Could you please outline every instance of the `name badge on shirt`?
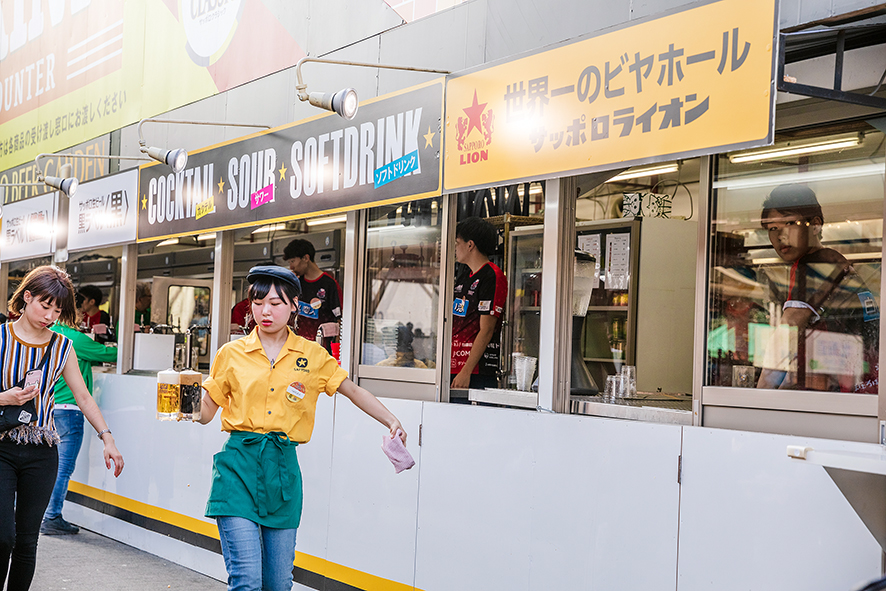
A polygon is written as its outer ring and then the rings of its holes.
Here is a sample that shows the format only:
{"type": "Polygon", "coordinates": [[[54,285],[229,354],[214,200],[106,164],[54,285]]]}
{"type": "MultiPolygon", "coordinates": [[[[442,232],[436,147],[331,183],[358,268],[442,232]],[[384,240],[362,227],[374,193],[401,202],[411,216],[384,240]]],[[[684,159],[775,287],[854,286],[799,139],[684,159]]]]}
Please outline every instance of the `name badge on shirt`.
{"type": "Polygon", "coordinates": [[[296,402],[302,400],[305,395],[305,386],[300,382],[292,382],[287,388],[287,399],[292,402],[296,402]]]}
{"type": "Polygon", "coordinates": [[[453,303],[453,315],[461,317],[465,317],[467,312],[467,301],[464,299],[455,299],[453,303]]]}

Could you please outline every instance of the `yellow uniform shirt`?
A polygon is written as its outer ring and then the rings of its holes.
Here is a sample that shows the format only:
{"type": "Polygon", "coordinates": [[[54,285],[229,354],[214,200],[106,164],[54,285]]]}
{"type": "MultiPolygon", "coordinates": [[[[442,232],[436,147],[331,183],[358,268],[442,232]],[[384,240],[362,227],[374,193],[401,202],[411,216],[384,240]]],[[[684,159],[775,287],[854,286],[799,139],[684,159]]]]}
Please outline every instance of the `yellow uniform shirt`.
{"type": "Polygon", "coordinates": [[[226,344],[219,350],[213,362],[209,378],[202,384],[212,399],[221,409],[222,431],[247,431],[261,433],[280,431],[286,433],[295,442],[304,443],[310,440],[314,424],[316,404],[321,391],[333,396],[348,375],[321,345],[290,333],[275,363],[271,365],[255,329],[248,336],[226,344]]]}

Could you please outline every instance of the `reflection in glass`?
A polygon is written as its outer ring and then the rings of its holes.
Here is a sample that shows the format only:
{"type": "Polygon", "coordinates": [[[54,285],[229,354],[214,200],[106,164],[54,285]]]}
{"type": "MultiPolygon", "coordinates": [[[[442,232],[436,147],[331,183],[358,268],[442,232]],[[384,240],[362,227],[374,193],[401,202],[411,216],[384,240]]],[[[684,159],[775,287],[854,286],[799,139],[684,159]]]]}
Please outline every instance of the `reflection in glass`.
{"type": "Polygon", "coordinates": [[[440,198],[434,198],[402,205],[384,206],[371,209],[368,215],[365,294],[366,298],[361,363],[367,365],[425,368],[436,368],[436,321],[439,302],[441,229],[440,198]]]}
{"type": "Polygon", "coordinates": [[[776,160],[737,164],[724,157],[719,159],[714,191],[707,377],[707,385],[866,393],[877,393],[884,167],[883,133],[866,128],[858,146],[835,152],[780,157],[776,160]]]}
{"type": "Polygon", "coordinates": [[[209,313],[211,302],[211,288],[190,286],[172,285],[168,289],[168,300],[166,324],[179,329],[184,330],[193,326],[209,326],[209,313]]]}

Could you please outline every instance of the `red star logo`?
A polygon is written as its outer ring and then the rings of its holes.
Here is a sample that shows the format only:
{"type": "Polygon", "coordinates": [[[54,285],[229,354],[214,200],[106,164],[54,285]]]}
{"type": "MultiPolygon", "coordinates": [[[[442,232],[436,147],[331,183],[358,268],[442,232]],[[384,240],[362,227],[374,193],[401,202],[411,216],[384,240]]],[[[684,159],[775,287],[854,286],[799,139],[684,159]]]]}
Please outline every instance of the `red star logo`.
{"type": "Polygon", "coordinates": [[[478,104],[477,91],[475,90],[473,99],[473,103],[471,107],[465,108],[463,110],[466,114],[469,120],[469,126],[465,135],[466,138],[474,128],[475,128],[482,133],[481,120],[481,116],[488,103],[478,104]]]}

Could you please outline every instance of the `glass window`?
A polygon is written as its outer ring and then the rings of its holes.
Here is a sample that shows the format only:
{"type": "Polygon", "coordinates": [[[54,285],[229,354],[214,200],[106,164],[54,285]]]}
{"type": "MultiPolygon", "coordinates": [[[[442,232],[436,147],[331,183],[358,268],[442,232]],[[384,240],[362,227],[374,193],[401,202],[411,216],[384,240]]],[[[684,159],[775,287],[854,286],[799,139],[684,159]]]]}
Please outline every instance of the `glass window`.
{"type": "Polygon", "coordinates": [[[451,402],[463,403],[472,400],[484,403],[515,405],[534,409],[537,405],[538,371],[542,274],[544,203],[544,182],[528,182],[508,186],[480,189],[459,194],[454,246],[451,358],[449,381],[451,402]],[[517,396],[502,396],[501,389],[520,391],[517,396]],[[494,390],[489,397],[479,390],[494,390]]]}
{"type": "Polygon", "coordinates": [[[706,385],[865,393],[878,393],[879,314],[884,190],[884,134],[862,124],[849,134],[780,136],[773,147],[729,154],[718,158],[713,186],[706,385]]]}
{"type": "Polygon", "coordinates": [[[413,368],[435,368],[437,363],[437,321],[440,293],[440,253],[442,242],[442,216],[440,197],[405,204],[371,208],[368,213],[365,297],[362,348],[360,355],[361,364],[413,368]]]}
{"type": "Polygon", "coordinates": [[[575,281],[573,294],[573,347],[571,381],[573,395],[604,395],[591,401],[689,410],[692,400],[683,394],[691,391],[692,360],[688,352],[692,347],[694,308],[697,226],[694,219],[699,188],[700,158],[637,166],[620,171],[590,173],[576,177],[576,249],[594,258],[594,270],[587,269],[585,281],[575,281]],[[622,389],[610,377],[632,372],[635,368],[636,386],[622,389]],[[666,350],[650,345],[664,340],[670,345],[666,350]],[[605,396],[607,381],[617,390],[605,396]]]}

